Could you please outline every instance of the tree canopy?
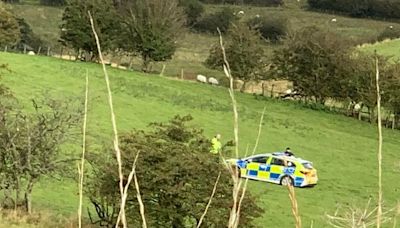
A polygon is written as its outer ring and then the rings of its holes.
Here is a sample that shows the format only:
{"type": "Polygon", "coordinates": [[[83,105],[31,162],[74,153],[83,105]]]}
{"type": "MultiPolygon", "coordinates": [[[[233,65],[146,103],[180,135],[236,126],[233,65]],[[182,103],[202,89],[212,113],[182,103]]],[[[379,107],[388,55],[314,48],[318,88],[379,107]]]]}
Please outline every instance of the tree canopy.
{"type": "Polygon", "coordinates": [[[14,15],[9,11],[8,11],[2,3],[0,3],[0,46],[2,47],[6,45],[11,46],[17,44],[20,38],[20,32],[19,28],[18,23],[14,15]]]}

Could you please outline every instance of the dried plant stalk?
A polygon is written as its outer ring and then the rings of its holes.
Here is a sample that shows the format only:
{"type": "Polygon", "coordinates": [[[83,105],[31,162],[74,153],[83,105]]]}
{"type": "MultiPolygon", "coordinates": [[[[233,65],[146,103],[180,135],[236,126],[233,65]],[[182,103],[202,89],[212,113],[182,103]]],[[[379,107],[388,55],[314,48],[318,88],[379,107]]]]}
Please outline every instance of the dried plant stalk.
{"type": "Polygon", "coordinates": [[[293,185],[289,184],[286,186],[288,187],[290,202],[291,200],[292,213],[295,219],[295,222],[296,228],[301,228],[302,226],[301,222],[301,218],[299,212],[297,200],[295,193],[295,190],[293,185]]]}
{"type": "MultiPolygon", "coordinates": [[[[241,206],[247,190],[248,179],[246,179],[245,182],[240,199],[238,205],[237,214],[237,218],[235,226],[238,227],[240,218],[241,206]]],[[[263,120],[265,114],[266,108],[266,106],[265,106],[261,115],[258,129],[258,133],[254,147],[252,153],[252,155],[254,155],[256,151],[258,146],[262,128],[263,120]]],[[[247,150],[249,149],[246,149],[246,156],[247,154],[247,150]]]]}
{"type": "Polygon", "coordinates": [[[83,194],[83,189],[84,169],[85,158],[86,144],[86,130],[87,122],[88,102],[89,83],[88,78],[88,72],[86,69],[86,78],[85,97],[84,112],[83,127],[82,131],[83,135],[82,142],[82,154],[80,166],[78,166],[79,176],[79,196],[78,217],[78,227],[81,228],[82,226],[82,214],[83,194]]]}
{"type": "MultiPolygon", "coordinates": [[[[113,102],[111,89],[108,74],[106,68],[101,50],[101,47],[97,32],[96,32],[92,16],[89,10],[88,13],[92,30],[96,40],[96,43],[100,60],[103,70],[107,87],[108,95],[108,99],[110,108],[111,116],[111,120],[113,128],[114,138],[114,143],[113,143],[118,165],[119,180],[119,184],[121,199],[121,209],[120,207],[121,220],[124,228],[128,227],[126,221],[125,209],[122,205],[124,200],[124,190],[123,179],[124,179],[122,171],[122,165],[121,152],[119,146],[119,140],[115,114],[113,106],[113,102]]],[[[134,174],[135,183],[137,191],[139,191],[139,186],[137,180],[136,174],[134,171],[133,176],[134,174]]],[[[140,205],[144,208],[142,200],[140,196],[141,195],[137,195],[137,199],[140,205]]],[[[143,223],[143,227],[146,227],[146,221],[143,213],[141,213],[143,223]]],[[[116,227],[120,226],[117,222],[116,227]]],[[[141,212],[144,211],[141,207],[141,212]]]]}
{"type": "MultiPolygon", "coordinates": [[[[134,160],[130,174],[128,175],[128,179],[127,183],[124,188],[124,191],[123,200],[121,204],[121,207],[125,207],[127,198],[128,196],[128,190],[133,178],[136,177],[136,166],[140,151],[136,154],[136,156],[134,160]]],[[[140,212],[143,219],[144,218],[145,218],[144,209],[145,208],[141,206],[140,212]]],[[[117,225],[120,222],[122,213],[121,214],[121,210],[117,219],[117,225]]],[[[144,219],[142,225],[143,228],[147,228],[147,225],[146,220],[144,219]]],[[[135,186],[138,186],[137,182],[137,178],[135,181],[135,186]]],[[[139,196],[136,197],[140,197],[141,200],[140,192],[138,192],[139,196]]],[[[142,200],[138,201],[141,202],[142,200]]],[[[137,190],[139,189],[137,188],[136,188],[137,190]]]]}
{"type": "MultiPolygon", "coordinates": [[[[227,62],[226,54],[221,33],[219,29],[218,30],[220,41],[220,46],[222,51],[224,63],[223,68],[226,76],[230,82],[230,86],[228,90],[231,98],[234,116],[234,131],[235,153],[237,159],[239,156],[239,140],[238,133],[239,131],[238,120],[237,103],[234,94],[233,84],[233,80],[228,60],[227,62]]],[[[233,205],[231,210],[228,224],[228,228],[232,228],[237,227],[238,214],[237,213],[239,199],[239,195],[241,186],[241,181],[237,174],[238,170],[235,165],[234,170],[229,166],[233,182],[233,205]]]]}
{"type": "MultiPolygon", "coordinates": [[[[374,207],[374,208],[370,210],[371,199],[369,199],[365,208],[364,209],[352,207],[347,207],[346,210],[339,215],[339,207],[334,215],[327,215],[328,222],[332,227],[339,228],[361,228],[372,227],[377,226],[377,213],[378,207],[374,207]]],[[[395,207],[387,210],[381,214],[381,221],[380,219],[381,224],[391,221],[391,213],[395,211],[395,207]]]]}
{"type": "Polygon", "coordinates": [[[214,185],[212,193],[208,202],[206,206],[205,210],[200,219],[198,223],[197,228],[201,228],[200,227],[206,215],[211,204],[213,198],[215,194],[217,187],[221,174],[221,172],[219,172],[218,176],[214,185]]]}
{"type": "Polygon", "coordinates": [[[376,57],[376,81],[377,103],[378,125],[378,179],[378,199],[377,220],[377,228],[380,228],[381,224],[382,210],[382,157],[382,146],[383,142],[382,133],[381,109],[381,99],[379,83],[379,63],[377,55],[376,57]]]}

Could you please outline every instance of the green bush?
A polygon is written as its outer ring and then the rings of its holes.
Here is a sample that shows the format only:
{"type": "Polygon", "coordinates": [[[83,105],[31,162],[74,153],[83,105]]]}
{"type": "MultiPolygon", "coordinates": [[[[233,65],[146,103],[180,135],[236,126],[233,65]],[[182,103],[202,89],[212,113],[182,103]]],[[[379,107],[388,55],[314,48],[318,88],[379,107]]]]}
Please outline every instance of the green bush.
{"type": "Polygon", "coordinates": [[[62,6],[66,5],[66,0],[40,0],[40,4],[42,5],[53,6],[62,6]]]}
{"type": "Polygon", "coordinates": [[[393,39],[400,38],[400,27],[398,26],[391,26],[389,27],[388,27],[380,33],[378,37],[378,41],[382,41],[386,39],[393,39]]]}
{"type": "Polygon", "coordinates": [[[233,22],[235,22],[237,19],[235,15],[233,10],[227,7],[225,7],[220,11],[213,14],[211,14],[205,17],[197,23],[194,27],[196,31],[208,33],[217,34],[217,28],[219,28],[222,33],[223,33],[227,32],[233,22]]]}
{"type": "MultiPolygon", "coordinates": [[[[209,151],[211,143],[203,134],[202,130],[189,126],[190,116],[177,116],[168,122],[151,124],[148,131],[135,130],[130,133],[122,134],[120,138],[120,145],[124,164],[122,168],[125,178],[129,173],[136,155],[138,155],[136,170],[143,202],[146,207],[146,219],[149,227],[195,227],[202,214],[207,203],[215,181],[220,172],[221,174],[212,204],[202,227],[224,227],[227,223],[232,202],[232,179],[229,172],[224,165],[218,163],[220,157],[212,155],[209,151]]],[[[119,202],[118,173],[112,167],[116,167],[116,159],[107,159],[108,154],[112,154],[106,146],[104,155],[88,153],[88,160],[93,165],[92,174],[89,178],[88,188],[88,194],[96,210],[100,224],[109,225],[115,227],[115,223],[118,213],[106,213],[111,211],[118,212],[119,202]]],[[[260,216],[263,210],[257,206],[251,193],[247,192],[242,205],[240,223],[240,227],[252,227],[252,220],[260,216]]],[[[130,187],[126,205],[126,210],[128,222],[133,227],[140,227],[140,221],[139,206],[136,199],[136,188],[130,187]]],[[[226,145],[222,153],[226,156],[226,145]]]]}
{"type": "Polygon", "coordinates": [[[282,0],[201,0],[201,2],[211,4],[226,4],[245,5],[266,6],[279,6],[284,4],[284,1],[282,0]]]}
{"type": "Polygon", "coordinates": [[[260,33],[263,38],[268,40],[274,43],[278,42],[287,35],[288,32],[287,19],[281,18],[271,18],[257,17],[259,18],[254,18],[249,20],[247,23],[250,27],[260,32],[260,33]]]}
{"type": "Polygon", "coordinates": [[[202,3],[198,0],[180,0],[179,5],[183,7],[186,15],[186,25],[191,26],[192,26],[198,22],[198,20],[203,12],[204,12],[204,7],[202,3]]]}
{"type": "Polygon", "coordinates": [[[313,9],[332,11],[340,12],[348,14],[354,17],[369,17],[392,18],[400,18],[400,1],[396,0],[308,0],[309,7],[313,9]]]}
{"type": "Polygon", "coordinates": [[[34,51],[36,52],[39,48],[41,46],[44,44],[42,40],[34,33],[33,32],[29,24],[22,18],[17,18],[17,20],[20,30],[20,40],[18,44],[17,43],[16,48],[20,50],[24,50],[26,47],[26,50],[30,51],[34,51]]]}

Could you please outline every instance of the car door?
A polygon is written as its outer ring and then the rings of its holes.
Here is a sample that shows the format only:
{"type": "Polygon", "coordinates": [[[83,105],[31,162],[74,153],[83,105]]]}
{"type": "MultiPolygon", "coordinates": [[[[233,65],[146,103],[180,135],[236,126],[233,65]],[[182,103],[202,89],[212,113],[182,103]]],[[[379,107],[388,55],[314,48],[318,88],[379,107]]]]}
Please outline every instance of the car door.
{"type": "Polygon", "coordinates": [[[284,162],[282,159],[273,157],[272,158],[270,162],[270,171],[269,180],[273,182],[278,182],[280,181],[280,177],[283,173],[285,167],[284,162]]]}
{"type": "Polygon", "coordinates": [[[255,157],[251,159],[248,161],[246,169],[247,169],[247,177],[260,179],[259,178],[262,173],[262,171],[260,171],[260,167],[262,170],[266,164],[267,158],[269,158],[265,156],[261,156],[259,157],[255,157]]]}

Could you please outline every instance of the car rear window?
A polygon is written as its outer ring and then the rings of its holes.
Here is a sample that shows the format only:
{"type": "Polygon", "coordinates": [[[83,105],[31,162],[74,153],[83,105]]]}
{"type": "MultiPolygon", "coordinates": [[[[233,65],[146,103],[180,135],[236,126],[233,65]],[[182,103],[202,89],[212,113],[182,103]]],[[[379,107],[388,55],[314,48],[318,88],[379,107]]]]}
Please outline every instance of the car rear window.
{"type": "Polygon", "coordinates": [[[309,162],[306,163],[302,163],[304,167],[308,169],[312,169],[313,168],[312,163],[307,163],[309,162]]]}

